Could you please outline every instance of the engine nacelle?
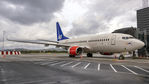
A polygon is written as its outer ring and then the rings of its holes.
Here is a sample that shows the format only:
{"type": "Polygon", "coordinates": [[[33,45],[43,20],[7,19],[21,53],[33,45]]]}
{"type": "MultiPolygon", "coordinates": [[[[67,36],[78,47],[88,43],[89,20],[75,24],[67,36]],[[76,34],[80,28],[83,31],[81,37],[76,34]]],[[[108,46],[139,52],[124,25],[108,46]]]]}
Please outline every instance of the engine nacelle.
{"type": "Polygon", "coordinates": [[[101,55],[113,55],[113,53],[105,52],[100,52],[101,55]]]}
{"type": "Polygon", "coordinates": [[[83,49],[78,46],[73,46],[69,48],[68,51],[69,55],[80,55],[83,51],[83,49]]]}

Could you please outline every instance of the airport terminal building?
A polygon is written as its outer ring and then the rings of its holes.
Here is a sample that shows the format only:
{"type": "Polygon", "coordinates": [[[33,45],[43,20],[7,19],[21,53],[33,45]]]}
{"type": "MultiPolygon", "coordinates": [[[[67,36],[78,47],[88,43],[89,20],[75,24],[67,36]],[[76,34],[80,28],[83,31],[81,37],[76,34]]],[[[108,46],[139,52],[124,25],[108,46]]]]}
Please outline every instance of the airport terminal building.
{"type": "Polygon", "coordinates": [[[141,56],[149,56],[149,7],[147,7],[139,10],[137,10],[137,28],[131,27],[124,28],[120,29],[114,31],[113,33],[122,33],[129,34],[143,41],[143,43],[144,41],[146,46],[143,48],[138,50],[138,55],[141,56]]]}
{"type": "Polygon", "coordinates": [[[149,53],[149,7],[144,8],[139,10],[137,10],[137,22],[138,34],[138,38],[143,41],[144,41],[146,45],[143,49],[139,50],[142,51],[140,52],[145,51],[146,54],[149,53]]]}

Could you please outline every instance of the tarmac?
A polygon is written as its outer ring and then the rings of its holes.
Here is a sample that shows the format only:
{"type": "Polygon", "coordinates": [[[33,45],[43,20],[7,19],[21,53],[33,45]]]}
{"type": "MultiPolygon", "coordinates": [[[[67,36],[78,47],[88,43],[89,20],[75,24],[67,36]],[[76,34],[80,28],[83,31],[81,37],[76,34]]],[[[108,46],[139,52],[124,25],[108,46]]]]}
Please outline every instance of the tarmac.
{"type": "Polygon", "coordinates": [[[92,58],[90,58],[83,56],[82,58],[78,57],[73,58],[69,58],[67,54],[63,53],[57,53],[59,54],[53,53],[50,53],[46,54],[24,54],[17,56],[13,55],[5,56],[7,57],[0,56],[0,84],[149,84],[149,59],[136,59],[126,58],[125,60],[121,60],[115,59],[112,57],[106,57],[96,56],[92,58]]]}

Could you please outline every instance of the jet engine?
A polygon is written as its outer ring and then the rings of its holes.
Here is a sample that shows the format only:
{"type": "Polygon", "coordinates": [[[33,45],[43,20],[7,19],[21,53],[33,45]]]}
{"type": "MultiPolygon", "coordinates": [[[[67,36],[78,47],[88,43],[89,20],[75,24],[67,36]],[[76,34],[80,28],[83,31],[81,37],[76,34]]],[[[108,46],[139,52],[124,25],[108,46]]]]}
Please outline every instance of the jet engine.
{"type": "Polygon", "coordinates": [[[81,47],[77,46],[73,46],[69,48],[68,51],[69,55],[74,55],[72,56],[79,55],[83,52],[83,49],[81,47]]]}

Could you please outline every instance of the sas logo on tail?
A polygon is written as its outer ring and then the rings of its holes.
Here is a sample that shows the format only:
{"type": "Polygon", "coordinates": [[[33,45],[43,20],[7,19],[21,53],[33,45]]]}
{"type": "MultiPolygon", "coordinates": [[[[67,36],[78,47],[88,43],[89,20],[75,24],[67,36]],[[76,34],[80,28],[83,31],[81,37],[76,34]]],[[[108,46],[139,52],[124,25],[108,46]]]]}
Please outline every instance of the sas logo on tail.
{"type": "Polygon", "coordinates": [[[57,38],[62,39],[62,35],[58,35],[60,36],[57,38]]]}

